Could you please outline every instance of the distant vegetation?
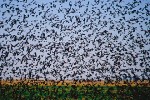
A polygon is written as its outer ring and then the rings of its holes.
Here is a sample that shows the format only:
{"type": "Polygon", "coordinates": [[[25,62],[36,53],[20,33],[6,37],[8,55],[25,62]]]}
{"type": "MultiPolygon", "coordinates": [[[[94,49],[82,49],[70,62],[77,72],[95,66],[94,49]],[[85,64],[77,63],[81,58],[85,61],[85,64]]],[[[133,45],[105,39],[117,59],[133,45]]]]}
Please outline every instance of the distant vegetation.
{"type": "Polygon", "coordinates": [[[132,87],[124,86],[120,87],[110,86],[72,86],[40,86],[36,85],[38,86],[18,85],[13,86],[9,85],[10,86],[6,85],[7,86],[0,86],[0,99],[3,100],[41,100],[45,100],[50,99],[48,100],[68,99],[68,100],[72,99],[95,100],[93,99],[100,100],[148,100],[150,97],[150,87],[132,87]]]}
{"type": "Polygon", "coordinates": [[[69,85],[64,86],[62,85],[58,86],[57,84],[54,84],[50,86],[46,86],[36,84],[30,85],[25,84],[24,82],[19,82],[21,83],[13,84],[9,84],[11,85],[6,84],[0,85],[0,100],[73,100],[96,100],[149,100],[150,96],[150,87],[146,86],[130,86],[132,85],[124,86],[104,86],[96,85],[98,86],[90,85],[81,86],[69,85]]]}

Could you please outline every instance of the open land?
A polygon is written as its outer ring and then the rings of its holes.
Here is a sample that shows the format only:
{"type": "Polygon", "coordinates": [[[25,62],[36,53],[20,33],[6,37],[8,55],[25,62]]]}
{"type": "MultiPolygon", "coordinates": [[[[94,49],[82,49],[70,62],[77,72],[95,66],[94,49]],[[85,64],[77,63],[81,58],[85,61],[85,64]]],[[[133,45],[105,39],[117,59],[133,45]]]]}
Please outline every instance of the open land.
{"type": "Polygon", "coordinates": [[[150,85],[148,80],[142,81],[133,82],[128,82],[124,81],[116,82],[115,81],[110,83],[111,82],[101,81],[73,81],[69,80],[61,81],[54,81],[34,80],[13,80],[11,81],[1,80],[0,87],[0,100],[149,100],[150,96],[150,85]]]}
{"type": "Polygon", "coordinates": [[[10,80],[12,81],[8,80],[1,80],[0,83],[2,85],[13,85],[23,83],[27,85],[34,85],[49,86],[54,86],[52,85],[61,86],[73,86],[71,85],[78,86],[130,86],[128,85],[133,86],[145,86],[149,87],[150,86],[150,82],[149,80],[139,81],[141,80],[137,81],[102,81],[104,80],[100,81],[88,81],[76,80],[78,81],[68,80],[59,81],[49,80],[48,81],[42,80],[32,80],[26,79],[28,80],[10,80]]]}

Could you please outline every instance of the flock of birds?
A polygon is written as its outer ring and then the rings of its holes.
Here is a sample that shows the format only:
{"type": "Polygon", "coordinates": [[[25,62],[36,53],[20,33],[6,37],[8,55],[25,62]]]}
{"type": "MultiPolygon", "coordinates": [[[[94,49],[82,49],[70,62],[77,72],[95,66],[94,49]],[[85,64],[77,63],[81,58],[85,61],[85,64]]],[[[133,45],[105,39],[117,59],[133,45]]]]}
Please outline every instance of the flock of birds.
{"type": "Polygon", "coordinates": [[[57,80],[126,80],[150,80],[150,2],[147,0],[55,0],[51,1],[37,0],[4,0],[0,2],[0,73],[0,79],[34,79],[57,80]]]}

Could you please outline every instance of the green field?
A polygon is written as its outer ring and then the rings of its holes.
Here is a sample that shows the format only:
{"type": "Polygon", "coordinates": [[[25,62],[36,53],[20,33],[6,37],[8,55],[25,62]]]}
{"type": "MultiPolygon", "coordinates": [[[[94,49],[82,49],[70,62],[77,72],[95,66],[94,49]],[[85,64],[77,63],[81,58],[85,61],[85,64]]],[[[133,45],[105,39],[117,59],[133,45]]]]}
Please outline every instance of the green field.
{"type": "Polygon", "coordinates": [[[35,85],[31,86],[23,84],[18,84],[16,85],[0,85],[0,100],[150,100],[150,87],[143,87],[133,86],[135,87],[127,86],[41,86],[35,85]]]}

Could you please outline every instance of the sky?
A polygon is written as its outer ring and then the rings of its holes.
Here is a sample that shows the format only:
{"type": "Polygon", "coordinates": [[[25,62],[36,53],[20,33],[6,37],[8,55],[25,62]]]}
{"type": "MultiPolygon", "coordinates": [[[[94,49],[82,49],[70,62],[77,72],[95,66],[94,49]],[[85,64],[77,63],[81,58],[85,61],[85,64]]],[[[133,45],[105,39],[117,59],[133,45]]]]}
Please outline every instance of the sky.
{"type": "Polygon", "coordinates": [[[0,4],[0,57],[0,66],[0,77],[3,79],[8,79],[12,78],[16,79],[25,78],[34,78],[54,80],[66,79],[70,80],[75,79],[94,79],[94,80],[110,78],[115,80],[119,77],[123,79],[134,79],[138,78],[143,79],[149,79],[150,74],[150,70],[149,66],[150,62],[150,16],[150,4],[149,0],[3,0],[0,4]]]}

